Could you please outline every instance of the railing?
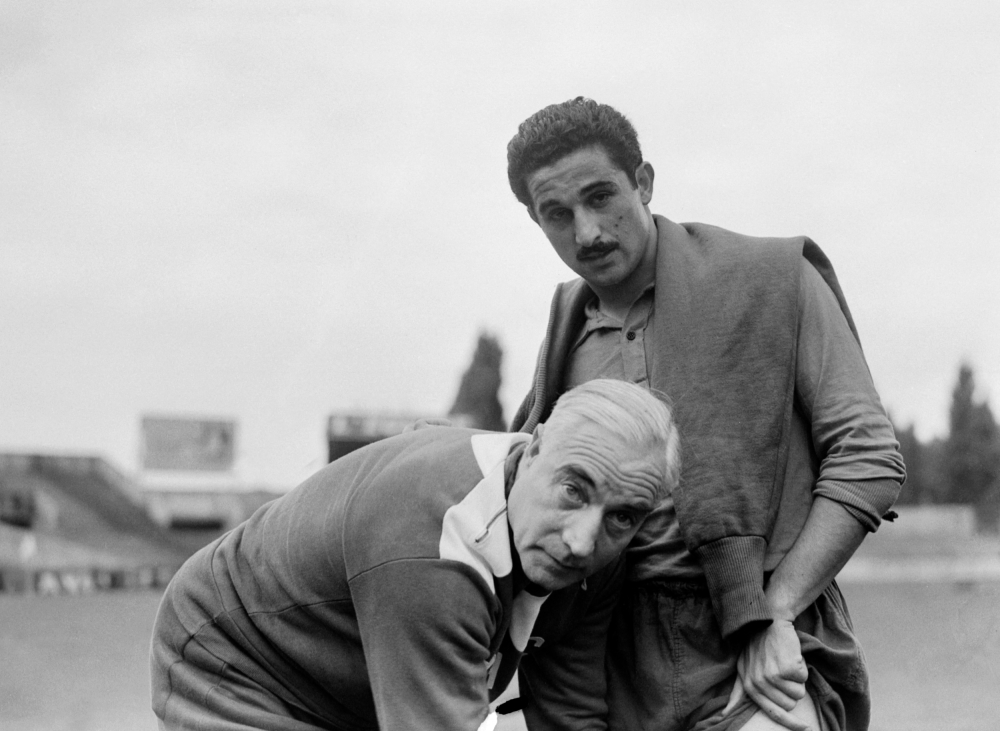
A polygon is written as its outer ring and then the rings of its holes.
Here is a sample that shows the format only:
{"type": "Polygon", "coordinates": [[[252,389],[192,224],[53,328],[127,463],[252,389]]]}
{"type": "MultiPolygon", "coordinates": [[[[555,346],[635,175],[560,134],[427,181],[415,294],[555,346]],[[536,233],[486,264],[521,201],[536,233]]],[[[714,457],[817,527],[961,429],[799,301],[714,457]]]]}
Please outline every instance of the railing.
{"type": "Polygon", "coordinates": [[[67,455],[2,453],[0,457],[0,472],[17,472],[24,473],[56,471],[81,475],[92,475],[104,480],[124,494],[136,505],[143,506],[142,493],[137,484],[103,457],[90,455],[67,455]]]}
{"type": "Polygon", "coordinates": [[[57,595],[77,595],[105,591],[163,589],[178,569],[177,565],[162,565],[125,569],[82,569],[76,568],[54,569],[0,568],[0,594],[57,595]]]}

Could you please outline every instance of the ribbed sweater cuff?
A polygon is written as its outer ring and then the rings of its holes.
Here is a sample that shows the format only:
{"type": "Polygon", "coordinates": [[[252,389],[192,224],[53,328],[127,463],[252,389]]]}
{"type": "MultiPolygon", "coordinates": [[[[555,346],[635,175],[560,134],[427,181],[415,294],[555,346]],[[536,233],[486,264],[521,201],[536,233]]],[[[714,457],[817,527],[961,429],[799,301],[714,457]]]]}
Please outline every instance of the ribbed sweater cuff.
{"type": "Polygon", "coordinates": [[[761,629],[772,622],[763,587],[764,580],[763,571],[766,543],[762,536],[734,536],[717,540],[697,548],[694,552],[704,571],[713,606],[723,637],[728,639],[749,629],[748,625],[754,625],[753,629],[761,629]]]}
{"type": "Polygon", "coordinates": [[[849,481],[828,479],[820,479],[814,489],[814,495],[822,496],[842,504],[868,531],[873,532],[878,529],[882,517],[892,506],[900,492],[900,482],[890,479],[877,479],[849,481]]]}

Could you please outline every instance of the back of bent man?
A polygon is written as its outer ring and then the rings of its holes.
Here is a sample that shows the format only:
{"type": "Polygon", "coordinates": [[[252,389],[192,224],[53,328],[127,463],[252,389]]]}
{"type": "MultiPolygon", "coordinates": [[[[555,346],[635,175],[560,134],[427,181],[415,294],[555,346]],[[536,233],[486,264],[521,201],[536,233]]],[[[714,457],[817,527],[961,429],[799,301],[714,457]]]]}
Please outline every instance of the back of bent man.
{"type": "Polygon", "coordinates": [[[604,713],[603,639],[622,576],[620,553],[676,475],[676,436],[667,407],[636,387],[600,381],[595,387],[572,392],[556,413],[562,417],[531,436],[444,428],[418,430],[371,445],[335,462],[190,559],[170,584],[157,617],[152,649],[153,707],[164,729],[477,729],[520,665],[523,714],[529,728],[603,728],[604,713]],[[634,439],[620,437],[602,423],[607,415],[633,424],[634,439]],[[669,443],[656,433],[665,426],[674,436],[669,443]]]}

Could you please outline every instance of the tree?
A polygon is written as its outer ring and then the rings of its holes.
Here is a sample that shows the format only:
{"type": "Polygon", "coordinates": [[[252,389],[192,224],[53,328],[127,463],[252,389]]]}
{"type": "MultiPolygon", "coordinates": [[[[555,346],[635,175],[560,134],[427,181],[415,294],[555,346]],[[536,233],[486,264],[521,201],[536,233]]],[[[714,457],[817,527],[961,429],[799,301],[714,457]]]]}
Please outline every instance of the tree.
{"type": "Polygon", "coordinates": [[[933,502],[932,491],[925,478],[924,463],[924,447],[916,435],[913,423],[905,429],[893,426],[899,445],[899,451],[903,458],[906,468],[906,481],[900,493],[897,504],[924,504],[933,502]]]}
{"type": "Polygon", "coordinates": [[[497,339],[488,333],[481,333],[470,365],[462,377],[454,404],[447,414],[459,422],[475,428],[502,431],[506,430],[506,424],[498,395],[501,382],[500,368],[502,359],[502,350],[497,339]]]}
{"type": "Polygon", "coordinates": [[[904,461],[906,469],[906,479],[898,500],[899,505],[921,505],[947,503],[950,499],[948,479],[943,475],[943,464],[944,441],[938,438],[922,443],[916,433],[912,423],[905,430],[894,424],[893,428],[900,446],[899,451],[904,461]]]}
{"type": "Polygon", "coordinates": [[[921,445],[921,469],[926,485],[930,487],[931,502],[937,504],[949,503],[949,485],[944,464],[946,447],[946,440],[939,437],[921,445]]]}
{"type": "Polygon", "coordinates": [[[991,515],[1000,500],[1000,434],[989,404],[975,401],[975,382],[972,368],[964,363],[960,366],[958,381],[953,391],[950,412],[950,429],[944,452],[944,468],[949,488],[949,496],[952,501],[976,505],[979,522],[989,527],[996,523],[996,516],[991,515]]]}

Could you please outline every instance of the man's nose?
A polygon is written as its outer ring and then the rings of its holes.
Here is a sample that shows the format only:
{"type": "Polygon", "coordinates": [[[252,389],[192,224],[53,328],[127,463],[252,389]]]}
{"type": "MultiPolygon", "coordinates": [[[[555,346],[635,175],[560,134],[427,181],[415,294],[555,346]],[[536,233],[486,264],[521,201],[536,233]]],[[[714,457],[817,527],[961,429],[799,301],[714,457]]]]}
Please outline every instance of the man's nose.
{"type": "Polygon", "coordinates": [[[589,246],[599,239],[601,234],[601,230],[597,216],[586,210],[574,212],[574,222],[576,243],[580,246],[589,246]]]}
{"type": "Polygon", "coordinates": [[[586,508],[574,511],[565,524],[562,537],[572,556],[576,558],[588,558],[594,553],[601,529],[603,518],[599,509],[595,506],[594,508],[586,508]]]}

